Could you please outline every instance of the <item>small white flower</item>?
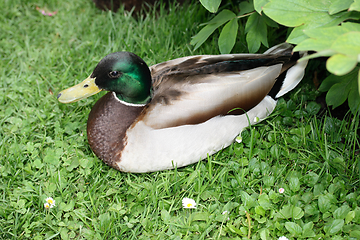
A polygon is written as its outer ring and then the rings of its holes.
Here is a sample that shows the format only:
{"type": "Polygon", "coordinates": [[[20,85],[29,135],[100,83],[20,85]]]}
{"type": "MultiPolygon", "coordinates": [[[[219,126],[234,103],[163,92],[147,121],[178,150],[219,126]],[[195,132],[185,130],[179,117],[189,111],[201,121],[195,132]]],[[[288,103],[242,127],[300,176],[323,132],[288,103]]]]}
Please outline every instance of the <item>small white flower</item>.
{"type": "Polygon", "coordinates": [[[280,236],[278,240],[289,240],[287,237],[283,236],[281,236],[281,238],[280,236]]]}
{"type": "Polygon", "coordinates": [[[283,188],[279,188],[279,193],[282,193],[280,194],[284,193],[285,189],[283,188]]]}
{"type": "Polygon", "coordinates": [[[46,201],[45,205],[46,203],[49,204],[50,208],[54,207],[55,205],[55,201],[52,197],[48,197],[48,199],[47,197],[45,201],[46,201]]]}
{"type": "Polygon", "coordinates": [[[47,209],[51,208],[51,205],[48,203],[44,203],[44,208],[47,209]]]}
{"type": "Polygon", "coordinates": [[[256,116],[254,119],[255,124],[256,123],[260,121],[260,118],[256,116]]]}
{"type": "MultiPolygon", "coordinates": [[[[229,215],[229,213],[226,209],[223,213],[222,211],[222,215],[229,215]]],[[[228,216],[227,220],[229,221],[230,219],[228,216]]]]}
{"type": "Polygon", "coordinates": [[[196,207],[196,203],[193,199],[187,198],[183,198],[182,202],[183,208],[190,208],[195,209],[196,207]]]}
{"type": "Polygon", "coordinates": [[[242,138],[243,137],[240,136],[236,137],[235,141],[238,143],[241,143],[242,142],[242,138]]]}

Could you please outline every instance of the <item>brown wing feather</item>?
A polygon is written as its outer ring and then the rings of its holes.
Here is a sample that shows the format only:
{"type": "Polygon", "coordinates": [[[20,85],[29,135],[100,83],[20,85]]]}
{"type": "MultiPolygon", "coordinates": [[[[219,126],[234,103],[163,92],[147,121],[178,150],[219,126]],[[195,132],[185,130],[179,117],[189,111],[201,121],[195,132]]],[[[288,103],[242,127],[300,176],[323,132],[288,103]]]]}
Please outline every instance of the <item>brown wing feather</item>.
{"type": "Polygon", "coordinates": [[[152,100],[148,106],[143,121],[150,126],[154,128],[162,128],[173,127],[188,124],[198,124],[218,115],[235,114],[242,114],[243,111],[230,111],[236,108],[239,108],[246,111],[257,105],[267,94],[270,90],[275,82],[276,77],[280,74],[282,65],[278,64],[273,66],[256,68],[256,69],[226,73],[208,74],[196,75],[184,77],[182,81],[174,80],[173,76],[161,84],[155,92],[152,100]]]}
{"type": "Polygon", "coordinates": [[[150,67],[153,83],[153,97],[151,102],[146,109],[146,114],[142,114],[145,123],[154,128],[163,128],[179,126],[186,124],[198,124],[218,115],[235,114],[242,114],[257,105],[270,91],[280,73],[284,71],[297,61],[292,56],[292,46],[289,44],[283,44],[268,50],[267,54],[241,54],[207,55],[195,56],[179,58],[155,65],[150,67]]]}

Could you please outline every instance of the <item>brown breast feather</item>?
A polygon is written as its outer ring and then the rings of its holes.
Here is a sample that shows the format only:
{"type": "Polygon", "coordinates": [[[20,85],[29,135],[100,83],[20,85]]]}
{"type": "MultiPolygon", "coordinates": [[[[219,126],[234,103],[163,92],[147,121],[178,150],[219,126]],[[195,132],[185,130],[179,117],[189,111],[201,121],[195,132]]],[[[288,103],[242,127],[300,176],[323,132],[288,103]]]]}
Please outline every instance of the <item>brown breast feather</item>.
{"type": "Polygon", "coordinates": [[[123,104],[116,100],[111,91],[97,101],[90,112],[87,124],[87,135],[90,146],[94,153],[108,165],[119,170],[116,163],[121,160],[121,152],[124,148],[126,144],[126,131],[131,125],[144,107],[130,107],[123,104]]]}

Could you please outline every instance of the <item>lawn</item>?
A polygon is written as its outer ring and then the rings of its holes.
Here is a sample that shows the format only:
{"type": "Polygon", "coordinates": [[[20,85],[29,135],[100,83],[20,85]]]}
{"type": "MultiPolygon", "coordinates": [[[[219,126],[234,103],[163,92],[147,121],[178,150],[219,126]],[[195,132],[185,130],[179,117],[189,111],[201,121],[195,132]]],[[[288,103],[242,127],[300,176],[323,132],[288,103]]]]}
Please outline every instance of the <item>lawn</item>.
{"type": "MultiPolygon", "coordinates": [[[[5,0],[0,2],[0,80],[0,129],[0,239],[277,239],[282,236],[292,239],[360,239],[359,148],[359,117],[348,114],[339,119],[321,110],[315,99],[320,93],[316,91],[313,82],[314,71],[319,63],[312,61],[302,84],[280,100],[273,114],[264,121],[244,131],[241,136],[242,140],[203,161],[180,169],[144,174],[121,173],[107,166],[92,153],[86,139],[86,121],[92,106],[105,93],[71,104],[60,104],[56,98],[58,92],[86,78],[103,56],[114,51],[131,51],[140,56],[150,65],[179,57],[198,54],[219,54],[216,39],[210,39],[195,52],[189,42],[199,30],[199,24],[207,21],[212,17],[199,4],[162,8],[135,19],[121,10],[115,14],[98,10],[90,0],[71,1],[39,0],[5,0]],[[181,200],[186,197],[194,199],[197,204],[197,209],[183,209],[181,200]],[[55,207],[46,209],[43,204],[49,196],[55,200],[55,207]],[[57,13],[51,17],[41,14],[40,9],[57,13]]],[[[246,52],[243,36],[232,52],[246,52]]],[[[275,36],[269,43],[277,44],[275,36]]]]}

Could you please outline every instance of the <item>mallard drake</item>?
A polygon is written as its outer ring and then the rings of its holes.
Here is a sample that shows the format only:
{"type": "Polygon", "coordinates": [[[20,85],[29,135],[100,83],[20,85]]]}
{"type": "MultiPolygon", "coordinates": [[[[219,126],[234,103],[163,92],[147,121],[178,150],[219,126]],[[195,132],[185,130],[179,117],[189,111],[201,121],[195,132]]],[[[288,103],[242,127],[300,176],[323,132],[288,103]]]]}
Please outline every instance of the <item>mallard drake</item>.
{"type": "Polygon", "coordinates": [[[306,61],[296,63],[300,54],[292,54],[292,45],[285,43],[271,48],[263,54],[246,54],[200,55],[180,58],[154,65],[149,68],[141,58],[131,52],[118,52],[107,55],[97,65],[91,75],[81,83],[59,93],[58,100],[63,103],[74,102],[92,95],[102,90],[110,91],[97,101],[90,112],[87,124],[87,135],[90,146],[94,153],[108,165],[123,172],[149,172],[182,167],[199,161],[230,145],[244,128],[265,118],[274,110],[277,98],[294,88],[303,78],[306,61]]]}

